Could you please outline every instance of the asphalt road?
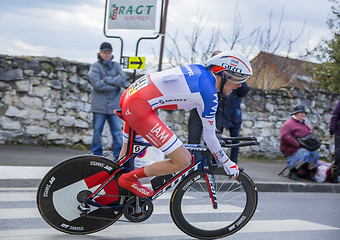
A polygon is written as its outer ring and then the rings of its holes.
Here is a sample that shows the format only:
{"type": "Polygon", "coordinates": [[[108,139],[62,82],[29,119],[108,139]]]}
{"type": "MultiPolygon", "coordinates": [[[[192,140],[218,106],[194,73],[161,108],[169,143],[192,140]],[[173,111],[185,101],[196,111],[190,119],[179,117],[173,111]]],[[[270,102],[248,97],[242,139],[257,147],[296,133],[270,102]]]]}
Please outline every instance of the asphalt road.
{"type": "MultiPolygon", "coordinates": [[[[259,202],[257,210],[253,218],[243,229],[231,236],[224,239],[237,240],[271,240],[275,239],[280,240],[294,240],[299,239],[318,240],[322,239],[333,240],[338,240],[340,235],[340,213],[338,209],[340,198],[340,194],[331,193],[259,193],[259,202]]],[[[70,235],[59,232],[48,225],[40,216],[36,207],[35,199],[36,189],[28,188],[18,189],[0,188],[0,239],[13,240],[18,240],[23,239],[27,240],[84,239],[94,239],[98,240],[111,239],[125,239],[154,240],[163,239],[167,240],[192,239],[192,238],[182,233],[173,223],[168,211],[168,207],[170,194],[165,194],[161,198],[154,201],[154,213],[147,221],[140,223],[136,223],[118,222],[100,232],[89,235],[81,236],[70,235]]]]}

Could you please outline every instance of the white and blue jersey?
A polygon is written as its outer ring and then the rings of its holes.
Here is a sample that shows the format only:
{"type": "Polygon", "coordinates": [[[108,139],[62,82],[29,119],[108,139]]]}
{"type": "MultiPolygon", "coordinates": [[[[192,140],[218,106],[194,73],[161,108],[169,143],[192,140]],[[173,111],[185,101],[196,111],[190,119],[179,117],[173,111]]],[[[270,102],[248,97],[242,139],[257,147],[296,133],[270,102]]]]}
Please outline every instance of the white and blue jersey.
{"type": "MultiPolygon", "coordinates": [[[[201,118],[203,127],[203,136],[209,150],[221,161],[226,161],[228,159],[221,147],[215,133],[216,126],[215,117],[218,105],[218,96],[215,85],[216,80],[212,73],[205,67],[201,65],[188,65],[180,67],[150,74],[143,76],[130,86],[124,94],[121,101],[121,106],[125,107],[128,112],[126,119],[130,119],[130,126],[145,138],[153,141],[154,145],[162,150],[164,148],[168,153],[174,150],[182,144],[176,136],[169,133],[169,138],[164,141],[158,141],[157,136],[160,130],[152,136],[156,123],[157,119],[149,123],[143,122],[143,119],[151,119],[141,115],[148,109],[143,102],[147,101],[153,112],[157,109],[165,109],[169,110],[182,109],[188,110],[196,108],[201,118]],[[130,104],[123,104],[129,100],[130,104]],[[170,151],[168,146],[175,146],[170,148],[170,151]],[[172,141],[177,143],[173,145],[172,141]]],[[[164,136],[168,136],[166,132],[162,134],[164,140],[164,136]]],[[[161,122],[157,122],[159,127],[161,122]]]]}

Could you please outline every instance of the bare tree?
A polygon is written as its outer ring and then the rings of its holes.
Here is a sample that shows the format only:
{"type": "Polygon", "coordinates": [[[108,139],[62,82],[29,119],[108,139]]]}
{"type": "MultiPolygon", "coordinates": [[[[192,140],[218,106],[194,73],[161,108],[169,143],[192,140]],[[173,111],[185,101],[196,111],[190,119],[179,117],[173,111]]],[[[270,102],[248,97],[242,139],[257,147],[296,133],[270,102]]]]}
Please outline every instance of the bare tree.
{"type": "Polygon", "coordinates": [[[179,35],[177,31],[174,36],[170,34],[167,34],[171,42],[170,47],[166,47],[169,63],[171,67],[187,64],[201,63],[207,60],[210,56],[213,51],[216,50],[219,39],[219,30],[215,28],[209,29],[209,34],[207,34],[206,27],[207,23],[210,19],[203,14],[201,14],[198,8],[195,21],[191,35],[184,34],[185,46],[179,44],[178,35],[179,35]],[[209,35],[209,39],[204,38],[209,35]]]}
{"type": "Polygon", "coordinates": [[[288,57],[292,50],[293,46],[303,34],[305,23],[303,25],[300,32],[295,36],[285,33],[283,26],[284,13],[284,9],[282,9],[278,23],[274,27],[273,20],[274,15],[272,10],[268,14],[268,26],[259,26],[245,34],[241,16],[236,5],[234,13],[233,28],[231,35],[222,34],[218,28],[207,28],[208,18],[198,10],[196,16],[197,16],[191,34],[182,36],[177,31],[174,35],[166,34],[170,41],[166,48],[169,64],[172,67],[188,64],[200,63],[204,62],[210,57],[212,52],[219,49],[239,50],[245,55],[252,58],[262,52],[274,54],[280,49],[286,46],[286,60],[281,66],[281,72],[266,74],[263,73],[267,70],[268,61],[264,59],[261,63],[257,63],[257,70],[252,78],[255,86],[264,89],[272,89],[275,85],[276,81],[282,76],[282,72],[288,71],[292,72],[293,70],[297,72],[301,69],[291,69],[289,66],[288,57]],[[177,39],[186,39],[181,41],[177,39]],[[219,46],[224,45],[224,47],[219,46]]]}
{"type": "MultiPolygon", "coordinates": [[[[286,73],[290,76],[295,76],[298,72],[302,70],[300,66],[291,66],[291,62],[289,56],[292,51],[293,46],[303,34],[305,25],[305,21],[299,33],[295,37],[290,34],[288,36],[285,32],[282,26],[284,17],[284,9],[282,9],[279,22],[275,29],[272,23],[273,21],[273,11],[270,11],[268,15],[268,26],[264,28],[257,28],[256,35],[255,39],[257,39],[258,52],[262,52],[271,54],[275,54],[284,45],[286,45],[285,58],[280,58],[280,71],[274,72],[270,72],[268,69],[268,63],[270,59],[263,58],[258,60],[256,68],[257,70],[252,78],[252,85],[262,89],[272,89],[280,78],[283,76],[287,76],[286,73]]],[[[292,78],[288,79],[288,84],[292,83],[292,78]]]]}

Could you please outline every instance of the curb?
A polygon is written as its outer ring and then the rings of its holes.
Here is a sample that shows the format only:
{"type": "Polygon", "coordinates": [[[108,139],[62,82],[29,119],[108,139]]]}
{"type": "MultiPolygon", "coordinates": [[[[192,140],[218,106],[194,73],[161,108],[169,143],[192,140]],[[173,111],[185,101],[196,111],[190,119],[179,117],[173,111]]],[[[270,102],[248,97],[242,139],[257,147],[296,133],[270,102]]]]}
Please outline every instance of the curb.
{"type": "Polygon", "coordinates": [[[309,192],[330,193],[340,193],[340,184],[332,183],[302,183],[304,182],[298,183],[276,182],[272,183],[262,182],[255,182],[258,192],[309,192]]]}

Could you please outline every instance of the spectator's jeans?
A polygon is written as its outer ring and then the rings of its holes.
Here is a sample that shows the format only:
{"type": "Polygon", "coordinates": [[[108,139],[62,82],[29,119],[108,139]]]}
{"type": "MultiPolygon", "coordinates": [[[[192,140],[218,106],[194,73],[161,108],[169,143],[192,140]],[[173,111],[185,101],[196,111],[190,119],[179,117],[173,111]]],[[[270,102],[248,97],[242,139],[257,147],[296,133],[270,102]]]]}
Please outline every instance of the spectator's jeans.
{"type": "MultiPolygon", "coordinates": [[[[230,158],[233,162],[238,163],[238,159],[239,149],[238,147],[234,148],[231,148],[230,153],[230,158]]],[[[230,135],[230,137],[239,137],[240,135],[240,126],[235,126],[237,127],[228,128],[230,135]]],[[[233,144],[239,143],[239,141],[232,141],[233,144]]],[[[223,132],[223,128],[217,130],[223,132]]]]}
{"type": "Polygon", "coordinates": [[[302,164],[306,162],[313,165],[314,167],[314,169],[317,165],[317,164],[319,157],[318,151],[310,151],[304,148],[301,148],[293,154],[287,157],[287,166],[291,169],[295,168],[298,166],[300,167],[302,164]]]}
{"type": "Polygon", "coordinates": [[[103,150],[102,143],[102,133],[106,119],[108,122],[109,126],[112,137],[113,151],[113,156],[117,159],[118,159],[122,146],[122,121],[116,115],[112,114],[108,114],[96,113],[94,111],[93,116],[93,129],[94,129],[91,147],[92,154],[93,153],[97,155],[102,155],[103,150]]]}

